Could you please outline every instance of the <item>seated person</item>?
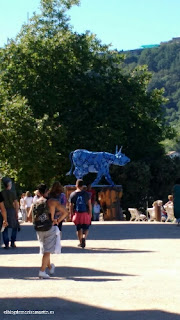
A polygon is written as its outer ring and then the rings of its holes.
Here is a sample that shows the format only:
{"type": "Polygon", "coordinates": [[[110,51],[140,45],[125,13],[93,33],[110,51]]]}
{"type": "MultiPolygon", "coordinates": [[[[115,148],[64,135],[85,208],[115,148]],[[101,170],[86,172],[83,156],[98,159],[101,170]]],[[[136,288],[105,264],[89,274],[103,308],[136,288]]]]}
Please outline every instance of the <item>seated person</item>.
{"type": "Polygon", "coordinates": [[[173,195],[168,195],[168,202],[163,206],[165,207],[169,206],[173,206],[173,195]]]}

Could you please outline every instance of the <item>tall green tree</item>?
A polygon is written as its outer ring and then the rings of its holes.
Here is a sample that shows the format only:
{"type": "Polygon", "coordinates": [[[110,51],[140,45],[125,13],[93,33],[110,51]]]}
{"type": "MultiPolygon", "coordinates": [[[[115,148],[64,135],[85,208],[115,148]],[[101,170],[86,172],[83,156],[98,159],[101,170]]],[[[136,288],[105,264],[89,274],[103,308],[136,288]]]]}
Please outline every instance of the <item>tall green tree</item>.
{"type": "Polygon", "coordinates": [[[11,101],[5,100],[3,106],[0,111],[0,143],[1,147],[0,164],[0,170],[2,175],[9,175],[15,178],[19,183],[21,187],[32,189],[36,186],[39,181],[49,182],[56,176],[61,177],[63,160],[62,158],[63,148],[63,144],[65,137],[65,132],[62,126],[57,126],[56,122],[54,121],[55,117],[50,119],[48,115],[44,115],[42,119],[35,119],[32,112],[25,99],[18,96],[11,99],[11,101]]]}

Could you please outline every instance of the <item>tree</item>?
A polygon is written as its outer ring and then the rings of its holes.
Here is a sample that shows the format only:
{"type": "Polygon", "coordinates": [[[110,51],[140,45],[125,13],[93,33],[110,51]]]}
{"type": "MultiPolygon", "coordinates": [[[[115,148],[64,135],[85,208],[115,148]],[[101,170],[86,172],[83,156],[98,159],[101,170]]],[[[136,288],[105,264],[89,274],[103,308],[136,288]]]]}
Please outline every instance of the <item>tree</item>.
{"type": "Polygon", "coordinates": [[[5,100],[3,106],[0,111],[0,138],[1,152],[0,159],[1,173],[4,175],[9,175],[15,178],[15,180],[19,182],[20,186],[25,188],[32,189],[41,181],[49,182],[56,176],[61,176],[62,168],[61,152],[63,152],[63,145],[65,132],[61,125],[57,127],[55,122],[46,115],[40,119],[35,119],[31,110],[27,105],[27,101],[23,98],[16,96],[11,101],[5,100]]]}

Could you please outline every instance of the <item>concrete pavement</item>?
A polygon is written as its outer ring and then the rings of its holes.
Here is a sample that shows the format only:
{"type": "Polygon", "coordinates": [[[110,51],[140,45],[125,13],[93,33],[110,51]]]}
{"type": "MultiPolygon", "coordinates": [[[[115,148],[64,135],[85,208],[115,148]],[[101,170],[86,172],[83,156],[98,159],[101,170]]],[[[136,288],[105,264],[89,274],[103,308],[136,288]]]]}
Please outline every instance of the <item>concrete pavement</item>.
{"type": "Polygon", "coordinates": [[[74,225],[70,223],[63,223],[62,255],[52,255],[52,261],[56,266],[56,275],[49,280],[38,280],[38,273],[42,257],[38,254],[39,246],[32,224],[23,224],[21,230],[18,234],[17,248],[6,250],[0,247],[0,319],[46,319],[79,320],[83,319],[90,320],[104,319],[109,320],[145,320],[180,320],[180,306],[179,302],[180,292],[180,227],[170,223],[142,222],[102,222],[92,222],[86,249],[78,248],[74,225]],[[36,311],[43,312],[45,314],[32,314],[36,311]],[[19,311],[27,314],[12,314],[19,311]]]}

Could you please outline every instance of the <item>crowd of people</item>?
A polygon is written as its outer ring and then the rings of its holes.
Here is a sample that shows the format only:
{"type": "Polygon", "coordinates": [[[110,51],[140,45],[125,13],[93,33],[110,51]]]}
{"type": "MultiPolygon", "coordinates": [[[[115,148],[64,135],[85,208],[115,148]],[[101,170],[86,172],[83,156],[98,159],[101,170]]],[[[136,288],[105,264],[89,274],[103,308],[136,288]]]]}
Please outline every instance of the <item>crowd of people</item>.
{"type": "MultiPolygon", "coordinates": [[[[33,195],[28,191],[24,193],[22,193],[19,202],[19,212],[20,218],[22,222],[26,222],[30,221],[29,212],[31,205],[36,203],[40,196],[39,191],[40,190],[35,190],[33,195]]],[[[92,209],[92,218],[91,220],[95,221],[99,221],[100,218],[101,208],[100,204],[97,198],[96,192],[89,183],[86,188],[83,183],[83,189],[86,191],[90,194],[92,209]]],[[[52,186],[49,190],[48,197],[54,198],[58,200],[60,203],[66,207],[67,201],[66,196],[64,192],[63,187],[59,181],[55,181],[52,186]]],[[[60,231],[62,227],[62,222],[59,227],[60,231]]]]}
{"type": "Polygon", "coordinates": [[[69,203],[70,215],[76,227],[78,241],[78,247],[85,248],[90,225],[92,220],[99,221],[100,210],[100,206],[96,198],[96,192],[92,189],[90,185],[85,188],[82,178],[76,181],[76,187],[75,191],[71,193],[68,200],[59,181],[54,182],[50,189],[44,184],[40,184],[33,195],[28,191],[21,194],[20,200],[18,201],[16,194],[12,189],[12,182],[10,178],[5,178],[2,180],[4,187],[3,191],[0,194],[0,227],[5,250],[9,249],[9,247],[16,248],[16,239],[19,226],[19,211],[21,214],[22,223],[32,222],[36,231],[40,246],[40,252],[42,255],[42,262],[39,274],[39,278],[48,278],[54,273],[55,267],[50,261],[50,254],[61,252],[60,240],[62,236],[62,222],[69,216],[69,212],[66,208],[67,200],[69,203]],[[49,273],[45,272],[47,267],[49,269],[49,273]]]}

